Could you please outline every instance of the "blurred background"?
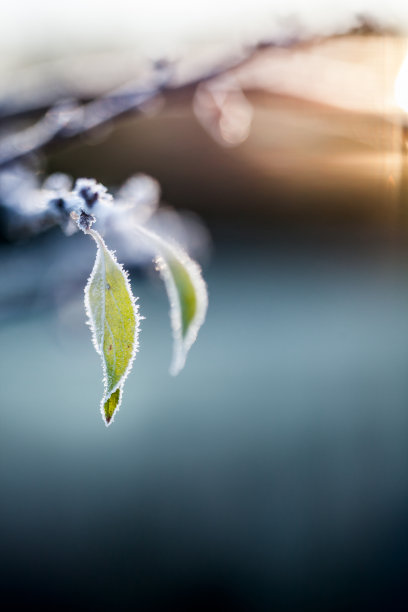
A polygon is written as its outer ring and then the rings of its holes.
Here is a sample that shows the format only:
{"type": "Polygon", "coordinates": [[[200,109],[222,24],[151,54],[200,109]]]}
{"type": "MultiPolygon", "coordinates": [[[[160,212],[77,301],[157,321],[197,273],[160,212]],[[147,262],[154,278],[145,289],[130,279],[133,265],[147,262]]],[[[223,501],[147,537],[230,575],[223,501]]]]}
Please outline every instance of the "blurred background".
{"type": "Polygon", "coordinates": [[[407,610],[408,598],[408,192],[407,118],[408,76],[402,67],[408,50],[408,9],[404,2],[239,1],[46,1],[1,2],[0,37],[0,401],[0,598],[3,610],[290,611],[407,610]],[[98,411],[102,387],[100,365],[85,324],[82,291],[94,262],[95,248],[82,234],[68,237],[45,221],[30,199],[28,187],[55,172],[96,179],[114,190],[134,173],[152,176],[161,186],[161,228],[184,245],[202,265],[210,296],[208,316],[181,375],[170,378],[171,336],[165,290],[152,265],[125,234],[112,235],[108,242],[129,270],[143,316],[140,352],[125,387],[123,404],[113,426],[106,430],[98,411]]]}

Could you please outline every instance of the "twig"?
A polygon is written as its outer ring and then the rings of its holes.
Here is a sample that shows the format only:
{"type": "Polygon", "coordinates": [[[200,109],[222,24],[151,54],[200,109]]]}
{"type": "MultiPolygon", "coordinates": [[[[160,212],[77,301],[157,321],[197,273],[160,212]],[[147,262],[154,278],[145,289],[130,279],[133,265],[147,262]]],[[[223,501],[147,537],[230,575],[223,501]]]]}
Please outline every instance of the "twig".
{"type": "Polygon", "coordinates": [[[38,122],[26,129],[11,134],[4,138],[0,144],[0,169],[19,161],[45,148],[64,142],[69,142],[130,113],[143,112],[147,105],[165,96],[189,92],[193,93],[199,84],[213,79],[240,67],[252,59],[258,52],[266,47],[277,46],[274,42],[259,44],[248,49],[239,57],[229,61],[218,67],[208,70],[197,76],[181,79],[177,75],[177,66],[166,63],[157,64],[149,83],[137,87],[132,91],[124,92],[122,88],[85,104],[60,104],[48,110],[38,122]]]}
{"type": "Polygon", "coordinates": [[[0,168],[16,162],[48,146],[64,141],[72,140],[112,121],[131,111],[139,111],[148,103],[160,95],[171,76],[166,72],[161,71],[150,85],[129,93],[123,93],[115,92],[83,105],[62,104],[51,109],[36,123],[28,128],[8,136],[0,143],[0,168]]]}

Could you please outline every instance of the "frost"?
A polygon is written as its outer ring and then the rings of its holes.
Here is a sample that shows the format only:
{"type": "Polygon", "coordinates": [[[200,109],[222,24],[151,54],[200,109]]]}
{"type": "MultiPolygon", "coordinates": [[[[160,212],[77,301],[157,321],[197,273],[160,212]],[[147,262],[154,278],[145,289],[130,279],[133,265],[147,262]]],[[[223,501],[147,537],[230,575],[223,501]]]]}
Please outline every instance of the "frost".
{"type": "Polygon", "coordinates": [[[0,173],[0,203],[6,213],[4,217],[5,222],[4,229],[8,238],[18,238],[43,231],[58,223],[62,220],[60,211],[50,205],[50,200],[56,196],[56,192],[40,188],[39,180],[35,173],[19,164],[4,169],[0,173]]]}
{"type": "Polygon", "coordinates": [[[81,201],[81,206],[86,209],[85,212],[89,212],[94,208],[96,204],[111,204],[113,199],[111,195],[107,192],[107,188],[93,179],[81,178],[76,181],[72,194],[81,201]]]}
{"type": "Polygon", "coordinates": [[[159,207],[160,193],[159,184],[152,178],[143,174],[136,175],[127,180],[112,196],[103,185],[91,178],[79,178],[72,189],[72,178],[64,173],[55,173],[46,178],[41,186],[37,173],[22,164],[15,164],[0,171],[0,206],[4,211],[3,222],[3,231],[9,239],[25,237],[44,231],[58,224],[66,235],[70,235],[78,230],[77,224],[72,221],[71,213],[75,212],[79,216],[83,210],[85,214],[92,214],[96,219],[94,229],[120,247],[125,262],[133,264],[147,264],[155,254],[150,245],[134,240],[133,229],[137,226],[148,224],[150,229],[155,233],[165,237],[170,236],[178,244],[183,245],[188,252],[201,255],[207,251],[208,243],[208,234],[200,221],[194,219],[193,215],[174,211],[169,207],[159,207]]]}
{"type": "Polygon", "coordinates": [[[87,232],[88,232],[94,223],[95,223],[96,219],[93,215],[88,214],[81,210],[81,212],[77,221],[78,226],[82,231],[87,232]]]}

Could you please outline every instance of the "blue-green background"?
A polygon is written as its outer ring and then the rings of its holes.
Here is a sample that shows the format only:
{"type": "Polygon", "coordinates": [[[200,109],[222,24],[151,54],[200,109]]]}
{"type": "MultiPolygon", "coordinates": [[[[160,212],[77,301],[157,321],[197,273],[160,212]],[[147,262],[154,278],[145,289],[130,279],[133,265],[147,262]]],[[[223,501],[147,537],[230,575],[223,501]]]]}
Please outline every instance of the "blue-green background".
{"type": "Polygon", "coordinates": [[[210,295],[208,318],[183,372],[175,379],[168,375],[171,341],[165,292],[159,281],[133,270],[132,285],[144,316],[140,351],[126,385],[123,404],[112,427],[106,429],[98,411],[102,386],[99,359],[91,344],[83,310],[83,285],[94,258],[94,247],[83,235],[64,240],[56,233],[24,245],[2,246],[3,277],[0,341],[1,352],[0,471],[0,579],[6,610],[349,610],[403,610],[405,603],[408,531],[408,256],[391,245],[333,238],[322,243],[297,237],[286,240],[272,231],[213,227],[214,249],[204,268],[210,295]],[[84,273],[60,275],[58,266],[80,258],[84,273]]]}

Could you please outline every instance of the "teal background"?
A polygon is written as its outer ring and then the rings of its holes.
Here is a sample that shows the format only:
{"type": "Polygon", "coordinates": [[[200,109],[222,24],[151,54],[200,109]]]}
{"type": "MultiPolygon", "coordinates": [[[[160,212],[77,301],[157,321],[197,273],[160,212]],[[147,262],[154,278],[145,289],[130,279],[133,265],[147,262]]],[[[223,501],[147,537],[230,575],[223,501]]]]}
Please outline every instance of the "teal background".
{"type": "Polygon", "coordinates": [[[210,297],[208,317],[184,370],[176,379],[169,376],[171,337],[165,291],[158,278],[134,269],[131,282],[144,316],[140,352],[126,384],[123,403],[112,427],[106,429],[98,411],[102,386],[99,359],[92,347],[83,309],[83,286],[94,259],[94,246],[81,235],[62,241],[57,232],[25,245],[24,256],[20,246],[2,246],[3,278],[1,342],[0,487],[1,587],[7,609],[76,610],[290,610],[403,609],[406,589],[408,517],[408,260],[403,249],[334,234],[319,241],[314,237],[221,226],[213,228],[213,253],[204,266],[210,297]],[[48,281],[55,284],[54,268],[78,258],[85,272],[65,276],[49,291],[48,281]],[[21,274],[17,285],[12,271],[21,274]]]}

